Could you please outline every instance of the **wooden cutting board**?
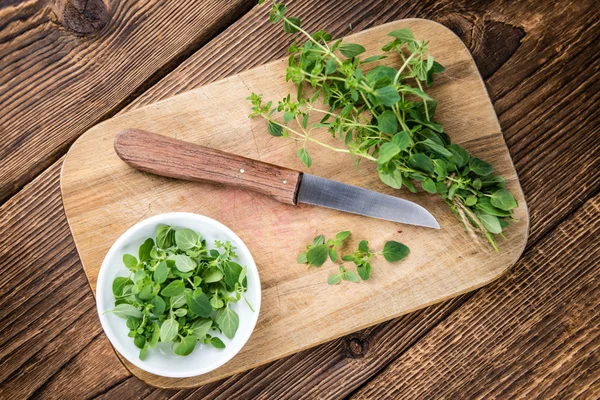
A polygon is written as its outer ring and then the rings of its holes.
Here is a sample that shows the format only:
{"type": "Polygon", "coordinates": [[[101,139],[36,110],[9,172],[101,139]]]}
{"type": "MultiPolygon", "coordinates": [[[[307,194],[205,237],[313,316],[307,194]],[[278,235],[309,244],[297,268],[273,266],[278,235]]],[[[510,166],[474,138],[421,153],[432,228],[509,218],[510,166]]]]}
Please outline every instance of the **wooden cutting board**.
{"type": "MultiPolygon", "coordinates": [[[[522,192],[495,113],[479,73],[466,47],[450,30],[432,21],[412,19],[393,22],[347,37],[348,41],[362,44],[372,56],[388,40],[387,33],[395,29],[410,28],[418,38],[430,41],[430,53],[448,69],[429,90],[430,95],[439,101],[437,117],[453,140],[478,157],[491,162],[497,173],[503,175],[519,203],[515,216],[521,220],[506,230],[507,239],[499,241],[500,253],[493,252],[484,240],[473,240],[442,200],[433,195],[394,190],[380,182],[373,166],[364,162],[357,171],[350,156],[333,153],[315,146],[308,147],[315,166],[306,170],[296,156],[297,142],[269,136],[264,120],[247,118],[251,107],[246,99],[252,91],[264,94],[264,98],[276,101],[295,89],[284,81],[287,60],[280,60],[110,119],[89,130],[73,144],[64,162],[61,179],[64,208],[88,279],[94,293],[99,268],[108,249],[123,232],[140,220],[164,212],[185,211],[203,214],[224,223],[239,235],[253,254],[261,276],[263,299],[258,324],[247,345],[232,361],[211,373],[193,378],[174,379],[155,376],[123,362],[137,377],[152,385],[165,388],[193,387],[237,373],[477,288],[497,278],[518,259],[526,243],[528,228],[528,213],[522,192]],[[394,195],[399,195],[425,206],[439,221],[442,230],[427,229],[378,220],[305,205],[289,206],[254,193],[228,187],[167,179],[133,170],[118,158],[113,149],[114,135],[126,128],[140,128],[211,147],[394,195]],[[366,238],[374,249],[381,249],[385,241],[393,239],[407,244],[412,251],[406,260],[392,265],[381,259],[374,262],[371,280],[357,284],[346,282],[336,286],[327,286],[327,276],[338,268],[331,264],[309,270],[295,262],[298,254],[319,233],[329,237],[342,230],[353,231],[347,250],[366,238]]],[[[342,145],[324,132],[320,138],[337,146],[342,145]]],[[[398,58],[390,57],[384,63],[398,66],[398,58]]]]}

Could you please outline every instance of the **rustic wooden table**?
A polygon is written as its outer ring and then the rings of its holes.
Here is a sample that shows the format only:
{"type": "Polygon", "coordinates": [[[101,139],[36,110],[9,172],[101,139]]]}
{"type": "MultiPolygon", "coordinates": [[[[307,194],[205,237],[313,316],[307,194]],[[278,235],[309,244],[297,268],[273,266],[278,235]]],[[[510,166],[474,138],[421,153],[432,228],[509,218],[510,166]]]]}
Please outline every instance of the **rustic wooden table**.
{"type": "Polygon", "coordinates": [[[265,20],[266,9],[244,0],[147,1],[85,0],[28,1],[6,0],[0,3],[0,356],[0,398],[269,398],[481,398],[598,398],[600,394],[600,243],[600,121],[598,114],[600,91],[600,10],[593,0],[563,1],[392,1],[368,0],[286,1],[311,31],[323,27],[338,37],[395,19],[417,17],[433,19],[453,29],[469,47],[486,82],[530,207],[531,223],[529,242],[521,260],[503,277],[484,288],[230,378],[192,390],[169,391],[152,388],[131,375],[119,362],[100,327],[93,299],[64,216],[59,185],[60,168],[65,153],[76,138],[93,125],[116,114],[194,88],[285,55],[289,38],[265,20]]]}

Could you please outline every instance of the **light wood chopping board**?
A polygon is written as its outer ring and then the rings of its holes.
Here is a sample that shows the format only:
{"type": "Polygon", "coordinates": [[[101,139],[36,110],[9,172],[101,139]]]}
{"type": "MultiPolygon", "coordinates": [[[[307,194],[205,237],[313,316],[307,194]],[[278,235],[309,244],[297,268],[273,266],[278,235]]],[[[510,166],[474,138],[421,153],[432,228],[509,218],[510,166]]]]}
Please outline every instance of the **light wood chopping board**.
{"type": "MultiPolygon", "coordinates": [[[[520,203],[515,215],[520,221],[506,229],[507,240],[499,239],[500,253],[495,253],[484,240],[475,240],[465,231],[442,199],[426,193],[412,194],[405,190],[395,190],[381,183],[373,167],[365,162],[357,171],[350,156],[331,152],[316,146],[308,147],[315,165],[308,170],[296,158],[297,143],[268,135],[264,119],[248,119],[250,108],[247,98],[252,91],[264,94],[264,98],[276,101],[295,89],[285,81],[286,60],[277,61],[171,98],[112,118],[87,131],[71,148],[63,165],[61,185],[65,210],[87,277],[94,292],[99,268],[109,248],[124,231],[140,220],[163,212],[186,211],[206,215],[223,223],[238,234],[253,254],[260,272],[263,297],[258,324],[248,343],[233,360],[211,373],[194,378],[172,379],[149,374],[125,362],[126,366],[139,378],[152,385],[167,388],[180,388],[196,386],[237,373],[477,288],[497,278],[518,259],[526,243],[528,228],[528,213],[522,192],[495,113],[479,73],[466,47],[450,30],[432,21],[412,19],[393,22],[348,37],[347,41],[363,44],[369,55],[375,54],[388,40],[387,33],[395,29],[410,28],[418,38],[430,41],[430,52],[448,71],[439,75],[428,93],[439,102],[436,118],[453,140],[481,159],[487,160],[507,181],[507,186],[520,203]],[[133,170],[119,159],[112,148],[115,135],[124,128],[140,128],[192,142],[405,198],[425,206],[439,221],[441,230],[413,227],[306,205],[289,206],[262,195],[229,187],[167,179],[133,170]],[[371,248],[380,250],[386,240],[397,240],[409,246],[412,252],[403,262],[391,264],[382,259],[374,261],[371,280],[357,284],[346,282],[336,286],[327,286],[327,276],[338,268],[331,263],[309,270],[295,262],[297,255],[318,233],[330,237],[342,230],[352,230],[351,241],[345,250],[353,249],[361,239],[369,240],[371,248]]],[[[324,132],[320,138],[338,146],[342,145],[324,132]]],[[[398,57],[389,57],[383,63],[398,66],[398,57]]]]}

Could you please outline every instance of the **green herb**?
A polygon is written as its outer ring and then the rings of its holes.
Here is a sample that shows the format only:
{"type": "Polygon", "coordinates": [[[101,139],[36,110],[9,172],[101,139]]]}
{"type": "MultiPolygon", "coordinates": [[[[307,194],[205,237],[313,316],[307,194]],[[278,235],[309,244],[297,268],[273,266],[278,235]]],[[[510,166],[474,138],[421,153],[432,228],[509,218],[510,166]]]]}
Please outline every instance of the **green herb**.
{"type": "Polygon", "coordinates": [[[353,262],[356,266],[358,275],[355,272],[347,270],[342,264],[338,273],[331,274],[328,279],[328,284],[333,285],[337,284],[344,280],[355,282],[359,282],[358,277],[363,280],[369,280],[372,269],[371,261],[377,254],[382,255],[388,262],[394,262],[404,259],[409,253],[409,248],[403,244],[395,241],[389,241],[385,243],[383,251],[376,253],[371,252],[367,241],[363,240],[359,242],[357,251],[352,254],[343,255],[340,259],[338,252],[344,242],[350,235],[351,231],[344,231],[336,234],[335,239],[331,239],[325,240],[325,235],[320,235],[315,238],[311,244],[307,246],[307,251],[300,253],[297,259],[298,263],[305,263],[309,266],[315,266],[320,267],[326,262],[328,254],[331,261],[335,263],[339,261],[344,262],[353,262]]]}
{"type": "MultiPolygon", "coordinates": [[[[502,235],[503,230],[513,218],[513,211],[518,205],[513,195],[504,188],[504,178],[492,174],[494,168],[488,163],[471,155],[459,145],[453,144],[441,125],[434,120],[437,102],[425,93],[425,88],[433,83],[434,75],[446,70],[428,52],[428,43],[415,38],[410,30],[402,29],[389,32],[390,41],[382,47],[382,51],[397,53],[401,60],[398,68],[382,65],[372,67],[372,63],[387,57],[383,54],[360,59],[365,50],[361,45],[332,40],[331,35],[322,30],[311,35],[302,29],[300,19],[286,16],[286,6],[274,1],[270,14],[271,23],[283,22],[284,31],[298,35],[290,47],[286,79],[298,87],[296,99],[289,94],[275,105],[272,101],[264,103],[261,95],[252,93],[249,99],[252,104],[252,116],[266,119],[269,133],[274,136],[291,137],[303,145],[298,151],[299,159],[309,168],[313,163],[306,146],[319,145],[336,152],[352,154],[357,157],[357,166],[363,158],[376,163],[380,179],[387,185],[397,189],[404,187],[415,193],[420,185],[423,191],[440,194],[467,230],[481,233],[498,251],[495,235],[502,235]],[[312,133],[324,129],[344,143],[344,147],[335,147],[318,140],[312,133]],[[308,126],[309,116],[318,115],[321,122],[308,126]],[[324,103],[325,107],[320,107],[318,101],[324,103]],[[281,113],[282,119],[275,118],[281,113]]],[[[324,262],[322,248],[311,253],[312,262],[324,262]]]]}
{"type": "Polygon", "coordinates": [[[331,286],[340,283],[342,279],[351,282],[358,283],[359,279],[354,271],[347,271],[344,266],[340,265],[339,268],[339,273],[331,274],[328,278],[328,282],[331,286]]]}
{"type": "Polygon", "coordinates": [[[139,248],[138,257],[128,254],[123,255],[123,263],[130,272],[128,277],[118,277],[113,281],[112,290],[115,297],[115,307],[111,312],[126,320],[126,325],[130,330],[129,335],[140,350],[140,359],[146,357],[149,347],[153,348],[160,342],[174,342],[174,353],[181,356],[189,355],[194,349],[198,341],[219,348],[226,348],[222,340],[209,334],[211,330],[221,331],[229,339],[233,338],[239,326],[239,316],[230,306],[243,298],[252,310],[244,295],[247,288],[246,268],[233,261],[238,257],[231,243],[215,241],[215,248],[209,251],[201,235],[189,229],[176,230],[169,226],[160,226],[156,233],[156,241],[149,237],[139,248]]]}
{"type": "Polygon", "coordinates": [[[404,258],[408,255],[410,251],[408,247],[398,242],[394,241],[389,241],[385,243],[382,254],[387,261],[391,262],[395,262],[400,260],[404,258]]]}
{"type": "Polygon", "coordinates": [[[342,245],[345,240],[349,237],[351,231],[344,231],[336,234],[335,239],[330,239],[325,242],[324,236],[320,235],[316,237],[311,244],[307,246],[307,251],[300,253],[297,259],[298,263],[308,263],[308,267],[313,266],[320,267],[326,262],[328,257],[334,262],[337,262],[338,256],[338,250],[342,245]]]}

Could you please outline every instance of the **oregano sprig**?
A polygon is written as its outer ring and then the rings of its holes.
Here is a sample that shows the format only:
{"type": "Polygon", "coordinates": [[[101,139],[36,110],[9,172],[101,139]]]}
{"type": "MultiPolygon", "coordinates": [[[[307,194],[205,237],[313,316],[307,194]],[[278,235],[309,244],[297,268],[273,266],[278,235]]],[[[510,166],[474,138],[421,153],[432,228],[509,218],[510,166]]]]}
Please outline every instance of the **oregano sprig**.
{"type": "Polygon", "coordinates": [[[331,238],[326,240],[324,235],[317,235],[311,244],[307,245],[307,251],[301,252],[298,257],[298,263],[305,264],[309,266],[320,267],[325,264],[328,258],[334,263],[341,262],[353,262],[356,267],[358,275],[353,271],[349,270],[342,264],[339,265],[339,272],[329,275],[328,284],[336,284],[344,280],[359,283],[358,277],[363,280],[369,280],[372,269],[371,260],[378,255],[382,255],[388,262],[396,262],[405,258],[409,253],[409,248],[403,244],[395,241],[387,241],[384,246],[382,252],[371,252],[368,241],[364,240],[360,241],[358,245],[358,249],[351,254],[344,255],[340,258],[338,253],[344,242],[350,235],[351,231],[344,231],[336,234],[335,239],[331,238]]]}
{"type": "Polygon", "coordinates": [[[357,166],[363,158],[376,164],[380,179],[389,186],[399,189],[403,186],[415,193],[419,185],[424,191],[441,196],[463,224],[466,230],[483,235],[498,252],[496,237],[514,220],[513,211],[518,205],[516,199],[505,187],[505,179],[493,173],[493,167],[488,163],[471,155],[459,145],[453,144],[441,125],[434,120],[437,103],[425,92],[425,88],[433,83],[434,76],[446,70],[428,52],[428,42],[416,39],[409,29],[394,30],[388,34],[392,39],[381,48],[384,53],[392,52],[398,55],[401,61],[397,68],[373,64],[388,56],[381,54],[360,59],[366,48],[358,44],[344,43],[342,39],[332,41],[331,35],[323,30],[310,34],[303,29],[299,18],[286,16],[286,5],[274,1],[270,13],[270,22],[283,24],[284,31],[297,36],[290,48],[286,79],[298,86],[295,100],[289,94],[275,105],[272,101],[263,102],[262,95],[253,93],[248,97],[252,105],[251,117],[263,117],[267,122],[267,129],[270,135],[294,139],[301,145],[297,152],[300,159],[308,168],[314,163],[307,148],[316,144],[338,153],[347,153],[357,157],[357,166]],[[316,138],[315,133],[324,130],[342,141],[343,147],[332,146],[316,138]],[[309,125],[309,118],[318,114],[320,121],[309,125]]]}

